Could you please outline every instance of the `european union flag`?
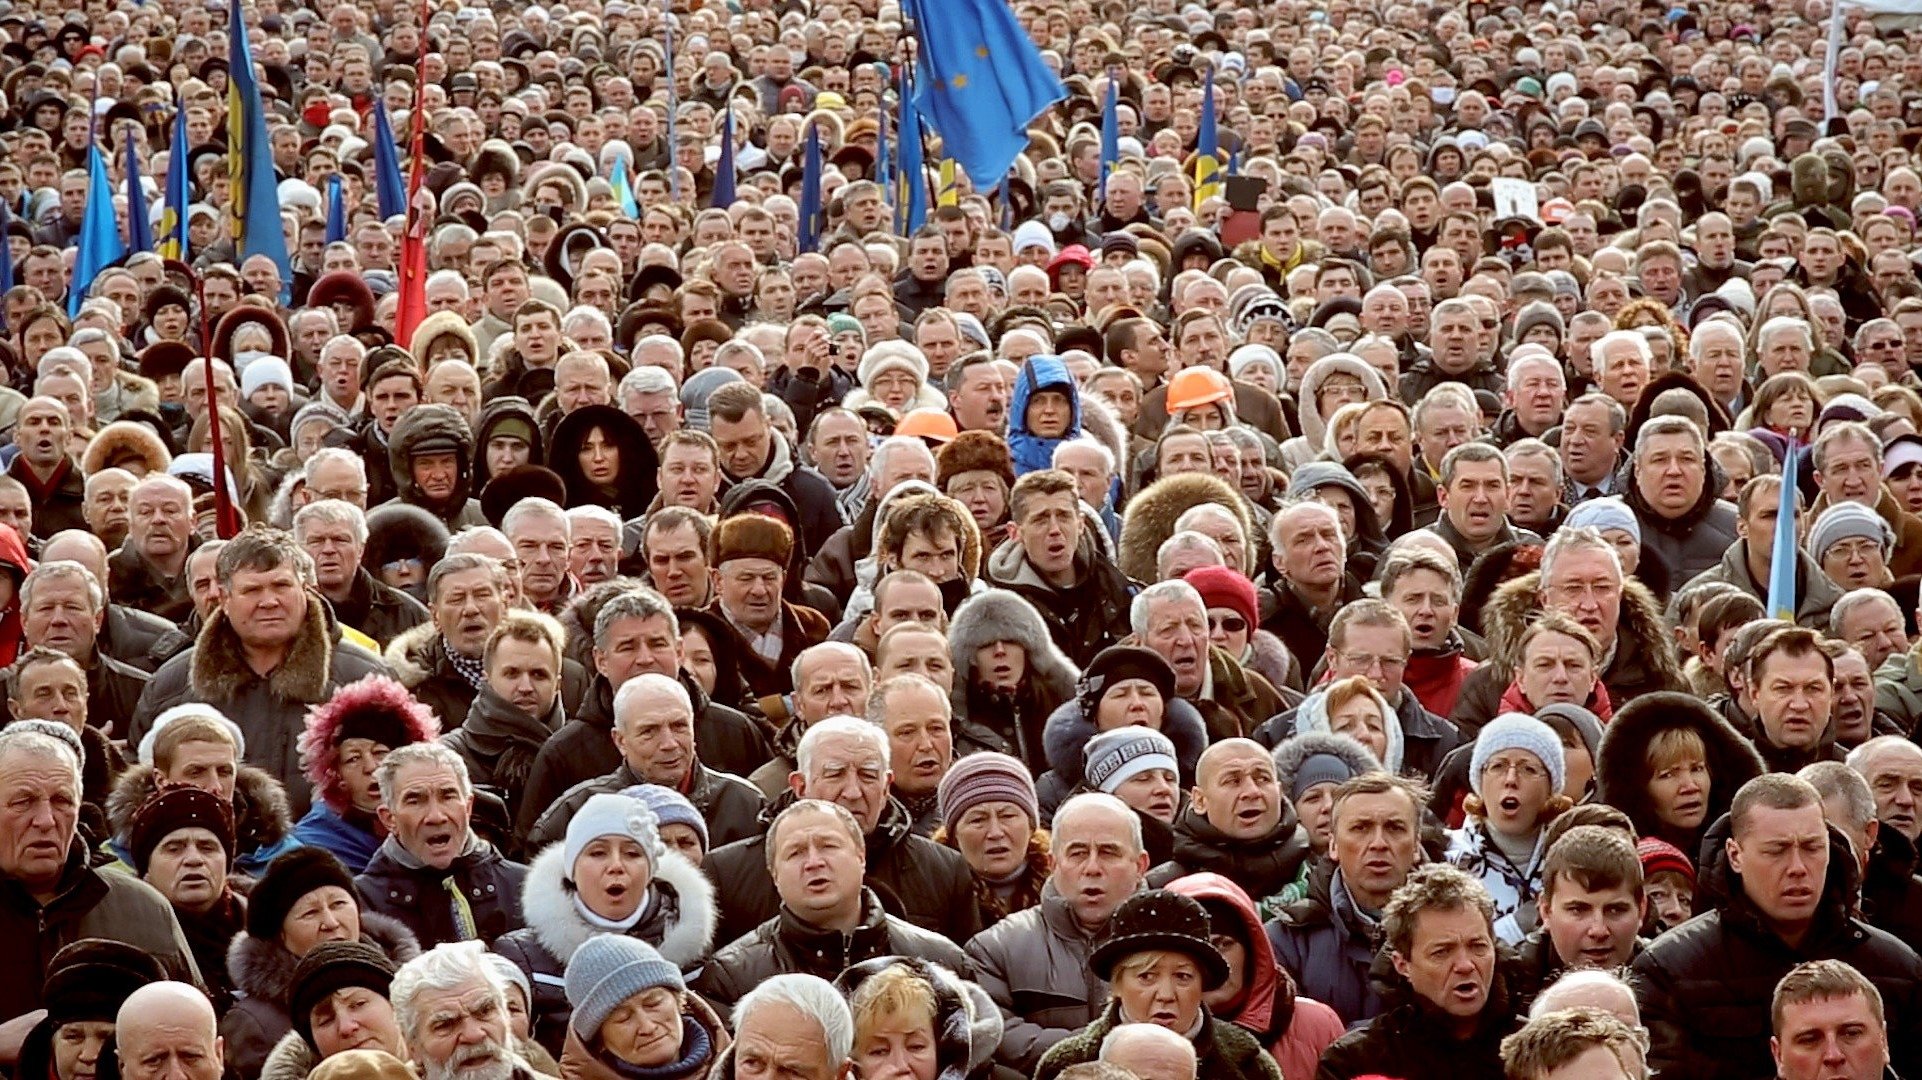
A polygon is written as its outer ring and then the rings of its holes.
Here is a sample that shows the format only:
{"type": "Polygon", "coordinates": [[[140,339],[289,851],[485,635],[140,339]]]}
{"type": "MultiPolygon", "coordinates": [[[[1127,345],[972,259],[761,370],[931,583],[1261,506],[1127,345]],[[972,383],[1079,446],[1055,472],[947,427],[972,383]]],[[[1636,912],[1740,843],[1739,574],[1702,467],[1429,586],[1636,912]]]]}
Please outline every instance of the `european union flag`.
{"type": "Polygon", "coordinates": [[[723,108],[722,145],[715,169],[715,177],[710,199],[710,207],[726,209],[736,200],[736,172],[734,119],[731,104],[723,108]]]}
{"type": "Polygon", "coordinates": [[[280,215],[278,189],[265,115],[239,0],[232,0],[228,25],[230,29],[228,140],[231,232],[235,240],[237,264],[254,255],[268,255],[279,269],[283,304],[290,300],[293,275],[280,215]]]}
{"type": "MultiPolygon", "coordinates": [[[[88,161],[89,183],[87,202],[77,242],[77,251],[68,295],[67,310],[70,318],[76,317],[96,276],[102,271],[125,257],[126,249],[122,241],[113,208],[112,189],[103,157],[97,144],[90,146],[88,161]]],[[[278,219],[277,203],[273,203],[276,223],[278,219]]]]}
{"type": "Polygon", "coordinates": [[[797,242],[797,252],[810,253],[817,249],[822,228],[823,209],[821,192],[822,160],[819,125],[811,122],[807,128],[804,150],[802,184],[797,242]]]}
{"type": "Polygon", "coordinates": [[[1206,73],[1193,168],[1193,207],[1198,213],[1206,199],[1221,197],[1224,188],[1218,139],[1213,68],[1209,68],[1206,73]]]}
{"type": "Polygon", "coordinates": [[[348,221],[344,198],[344,186],[342,176],[337,172],[328,177],[328,197],[325,242],[329,244],[346,240],[348,235],[348,221]]]}
{"type": "Polygon", "coordinates": [[[907,73],[904,68],[899,99],[900,114],[897,132],[899,191],[895,199],[897,234],[909,237],[925,223],[927,208],[927,191],[924,149],[919,116],[911,93],[907,73]]]}
{"type": "Polygon", "coordinates": [[[127,250],[131,253],[152,251],[154,247],[152,220],[139,167],[137,143],[130,133],[126,138],[125,184],[128,208],[127,250]]]}
{"type": "Polygon", "coordinates": [[[406,191],[398,161],[397,146],[383,102],[377,96],[373,109],[376,176],[376,191],[379,213],[383,221],[405,213],[407,206],[406,191]]]}
{"type": "Polygon", "coordinates": [[[1097,194],[1097,199],[1105,200],[1106,187],[1109,176],[1119,161],[1118,100],[1118,81],[1110,70],[1108,85],[1102,117],[1100,152],[1100,167],[1097,194]]]}
{"type": "Polygon", "coordinates": [[[1778,506],[1778,517],[1775,527],[1769,577],[1767,610],[1770,618],[1795,621],[1797,604],[1796,593],[1798,558],[1797,536],[1798,460],[1799,443],[1791,433],[1784,459],[1778,506]]]}
{"type": "Polygon", "coordinates": [[[622,211],[627,217],[638,220],[641,214],[629,180],[627,162],[622,158],[617,158],[610,176],[610,186],[622,211]]]}
{"type": "Polygon", "coordinates": [[[957,161],[982,189],[998,185],[1028,142],[1027,126],[1034,118],[1067,95],[1061,81],[1046,64],[1005,0],[905,0],[916,38],[919,85],[915,102],[928,123],[942,136],[945,155],[957,161]]]}
{"type": "Polygon", "coordinates": [[[189,198],[188,146],[185,107],[176,109],[175,123],[170,147],[157,251],[163,258],[186,261],[189,256],[187,229],[189,198]]]}

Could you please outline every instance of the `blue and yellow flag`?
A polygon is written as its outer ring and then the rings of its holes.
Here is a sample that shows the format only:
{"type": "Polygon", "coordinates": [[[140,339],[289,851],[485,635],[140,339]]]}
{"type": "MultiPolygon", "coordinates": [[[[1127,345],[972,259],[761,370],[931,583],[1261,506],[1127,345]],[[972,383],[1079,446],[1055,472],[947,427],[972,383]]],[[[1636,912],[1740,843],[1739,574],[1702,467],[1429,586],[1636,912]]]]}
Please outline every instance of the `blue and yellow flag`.
{"type": "Polygon", "coordinates": [[[890,110],[886,103],[886,97],[884,93],[877,112],[877,126],[874,165],[870,178],[880,185],[889,204],[893,205],[894,193],[892,171],[895,165],[892,160],[889,138],[890,110]]]}
{"type": "Polygon", "coordinates": [[[406,213],[407,205],[406,189],[398,160],[397,144],[383,103],[377,96],[373,109],[375,164],[375,182],[378,212],[383,221],[406,213]]]}
{"type": "Polygon", "coordinates": [[[279,269],[283,303],[290,301],[293,276],[281,220],[278,189],[263,104],[239,0],[231,0],[229,19],[229,67],[228,157],[230,180],[230,224],[236,250],[236,265],[255,254],[270,257],[279,269]]]}
{"type": "Polygon", "coordinates": [[[76,317],[96,276],[102,271],[125,257],[126,251],[113,210],[112,187],[100,148],[95,144],[90,146],[88,160],[89,185],[87,203],[77,240],[77,251],[68,295],[67,310],[70,318],[76,317]]]}
{"type": "Polygon", "coordinates": [[[1767,610],[1770,618],[1795,622],[1797,605],[1796,591],[1799,556],[1797,541],[1798,441],[1791,435],[1785,452],[1769,577],[1767,610]]]}
{"type": "Polygon", "coordinates": [[[167,172],[157,250],[163,258],[184,261],[190,257],[187,230],[190,183],[188,165],[188,150],[185,110],[183,106],[176,109],[175,124],[169,151],[167,172]]]}
{"type": "Polygon", "coordinates": [[[1215,89],[1213,69],[1209,68],[1206,73],[1193,168],[1193,209],[1198,213],[1206,200],[1222,196],[1224,188],[1217,130],[1215,89]]]}
{"type": "Polygon", "coordinates": [[[726,209],[736,200],[737,170],[736,165],[734,119],[731,104],[723,108],[722,144],[715,168],[715,175],[710,200],[710,207],[726,209]]]}
{"type": "Polygon", "coordinates": [[[896,234],[909,237],[925,223],[927,211],[927,188],[923,142],[919,115],[913,100],[905,67],[902,73],[897,134],[898,154],[895,207],[896,234]]]}
{"type": "Polygon", "coordinates": [[[154,247],[153,225],[139,166],[137,141],[129,134],[126,138],[125,184],[128,210],[127,249],[129,253],[153,251],[154,247]]]}
{"type": "Polygon", "coordinates": [[[927,122],[941,137],[946,157],[953,158],[982,189],[999,184],[1028,143],[1027,124],[1067,94],[1062,82],[1044,61],[1006,0],[905,0],[917,43],[918,85],[916,103],[927,122]]]}
{"type": "Polygon", "coordinates": [[[1119,159],[1118,102],[1118,81],[1111,70],[1102,116],[1100,139],[1100,159],[1097,200],[1105,200],[1107,181],[1119,159]]]}
{"type": "Polygon", "coordinates": [[[802,183],[797,242],[797,253],[810,253],[817,250],[822,229],[823,213],[821,182],[823,167],[819,123],[809,123],[804,145],[802,183]]]}
{"type": "Polygon", "coordinates": [[[629,179],[627,161],[623,158],[616,158],[609,180],[613,194],[624,215],[637,221],[640,217],[640,210],[629,179]]]}

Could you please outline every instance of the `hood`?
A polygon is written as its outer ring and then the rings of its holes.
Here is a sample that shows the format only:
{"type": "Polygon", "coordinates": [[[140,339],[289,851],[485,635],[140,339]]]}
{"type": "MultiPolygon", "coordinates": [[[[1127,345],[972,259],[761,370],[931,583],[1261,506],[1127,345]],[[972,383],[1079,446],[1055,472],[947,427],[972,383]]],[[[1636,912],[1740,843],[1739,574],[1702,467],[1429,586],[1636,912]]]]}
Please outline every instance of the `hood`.
{"type": "Polygon", "coordinates": [[[552,432],[548,454],[549,465],[566,483],[569,506],[598,505],[613,509],[623,520],[642,514],[651,503],[657,491],[658,461],[654,448],[639,423],[623,411],[610,405],[586,405],[562,417],[552,432]],[[611,494],[587,480],[580,465],[579,453],[592,432],[597,430],[618,448],[620,465],[611,494]]]}
{"type": "MultiPolygon", "coordinates": [[[[1325,689],[1317,689],[1304,698],[1296,712],[1294,729],[1297,734],[1314,733],[1330,734],[1325,689]]],[[[1405,734],[1397,711],[1391,707],[1385,710],[1385,730],[1387,737],[1386,759],[1380,763],[1390,774],[1399,774],[1404,761],[1405,747],[1405,734]]],[[[1412,697],[1412,691],[1404,689],[1405,700],[1412,697]]]]}
{"type": "Polygon", "coordinates": [[[1278,781],[1285,796],[1292,788],[1295,778],[1304,762],[1311,756],[1326,754],[1342,760],[1354,775],[1383,771],[1383,766],[1367,748],[1350,737],[1323,730],[1303,730],[1298,717],[1295,733],[1274,749],[1273,756],[1278,781]]]}
{"type": "Polygon", "coordinates": [[[472,486],[475,490],[483,489],[491,476],[487,465],[486,448],[498,425],[509,419],[520,420],[533,435],[528,465],[542,465],[546,462],[542,433],[533,405],[521,397],[509,395],[496,398],[484,406],[479,415],[473,439],[472,486]]]}
{"type": "Polygon", "coordinates": [[[24,540],[16,530],[9,528],[0,528],[0,568],[12,571],[15,578],[16,600],[8,606],[18,608],[17,589],[26,576],[34,569],[35,564],[28,556],[24,540]]]}
{"type": "Polygon", "coordinates": [[[1696,502],[1677,518],[1666,518],[1651,508],[1635,479],[1633,457],[1616,468],[1616,483],[1625,503],[1636,516],[1645,532],[1650,529],[1678,537],[1686,537],[1692,534],[1721,502],[1718,494],[1727,484],[1726,475],[1712,457],[1708,458],[1706,477],[1696,502]]]}
{"type": "Polygon", "coordinates": [[[1325,356],[1311,364],[1303,374],[1297,398],[1301,433],[1307,442],[1311,453],[1318,455],[1323,451],[1328,417],[1321,415],[1318,397],[1321,382],[1334,375],[1341,374],[1355,377],[1363,383],[1369,401],[1381,400],[1389,396],[1389,390],[1378,371],[1354,355],[1343,351],[1325,356]]]}
{"type": "Polygon", "coordinates": [[[146,463],[147,473],[165,473],[172,457],[165,444],[153,427],[143,422],[123,420],[108,424],[101,428],[89,443],[82,461],[83,472],[89,477],[128,455],[134,455],[146,463]]]}
{"type": "Polygon", "coordinates": [[[1222,1014],[1221,1018],[1232,1022],[1258,1035],[1266,1035],[1271,1028],[1279,991],[1286,989],[1292,1000],[1293,988],[1280,972],[1269,937],[1253,901],[1237,883],[1219,874],[1204,872],[1178,878],[1164,886],[1167,890],[1204,902],[1212,902],[1230,908],[1241,921],[1241,933],[1235,936],[1246,942],[1249,951],[1251,976],[1245,980],[1245,995],[1242,1009],[1235,1015],[1222,1014]]]}
{"type": "Polygon", "coordinates": [[[1090,395],[1079,399],[1080,422],[1082,434],[1098,441],[1108,449],[1115,459],[1117,473],[1125,473],[1130,456],[1132,437],[1106,402],[1096,396],[1090,395]]]}
{"type": "MultiPolygon", "coordinates": [[[[1679,729],[1693,730],[1701,739],[1707,752],[1711,780],[1706,821],[1713,821],[1727,811],[1737,789],[1766,770],[1755,747],[1712,707],[1690,694],[1659,692],[1640,696],[1618,710],[1604,731],[1596,764],[1597,800],[1625,811],[1642,835],[1670,836],[1659,826],[1647,795],[1646,747],[1658,732],[1679,729]]],[[[1693,861],[1700,852],[1692,843],[1679,845],[1693,861]]]]}
{"type": "MultiPolygon", "coordinates": [[[[647,916],[630,932],[650,939],[665,958],[684,970],[695,967],[712,947],[718,916],[714,887],[701,870],[676,851],[666,850],[653,870],[653,881],[672,894],[675,910],[666,921],[647,916]],[[660,928],[650,925],[662,921],[660,928]]],[[[574,890],[566,878],[565,842],[550,844],[528,867],[521,903],[526,924],[543,947],[564,966],[583,942],[605,931],[586,922],[574,904],[574,890]]],[[[667,903],[659,894],[649,902],[656,905],[667,903]]]]}
{"type": "MultiPolygon", "coordinates": [[[[1087,743],[1097,734],[1093,719],[1087,717],[1078,700],[1071,698],[1050,715],[1044,727],[1043,742],[1048,767],[1076,788],[1083,782],[1084,752],[1087,743]]],[[[1166,702],[1160,731],[1174,744],[1181,775],[1179,779],[1184,788],[1193,784],[1199,757],[1209,744],[1205,720],[1191,703],[1178,697],[1166,702]]]]}
{"type": "Polygon", "coordinates": [[[479,361],[477,339],[465,321],[454,311],[441,311],[428,316],[418,325],[409,344],[409,349],[418,365],[425,371],[429,368],[428,360],[437,342],[450,338],[459,342],[469,366],[478,368],[479,361]]]}
{"type": "MultiPolygon", "coordinates": [[[[1632,578],[1624,581],[1617,631],[1617,657],[1632,642],[1640,660],[1654,672],[1661,674],[1669,685],[1686,685],[1660,602],[1644,583],[1632,578]]],[[[1521,635],[1539,605],[1540,572],[1535,570],[1501,584],[1480,611],[1481,632],[1487,643],[1487,654],[1499,666],[1504,686],[1513,675],[1503,658],[1516,655],[1521,635]]]]}
{"type": "MultiPolygon", "coordinates": [[[[258,998],[285,1011],[299,960],[276,941],[268,941],[243,932],[235,936],[227,952],[228,972],[236,988],[251,998],[258,998]]],[[[362,905],[360,909],[361,939],[379,947],[397,967],[418,956],[421,950],[415,935],[397,919],[377,913],[362,905]]]]}
{"type": "Polygon", "coordinates": [[[1160,479],[1143,489],[1129,501],[1118,545],[1118,562],[1123,574],[1135,581],[1153,582],[1159,578],[1154,559],[1161,545],[1173,534],[1175,521],[1188,510],[1204,502],[1224,506],[1235,514],[1251,552],[1261,546],[1262,538],[1257,532],[1244,500],[1236,489],[1213,474],[1191,473],[1160,479]]]}
{"type": "MultiPolygon", "coordinates": [[[[326,801],[335,812],[344,813],[349,809],[340,787],[339,758],[336,735],[350,718],[373,717],[399,721],[410,744],[436,739],[440,733],[440,721],[427,706],[414,699],[403,684],[378,675],[369,675],[337,691],[328,701],[309,709],[300,741],[302,766],[317,798],[326,801]]],[[[426,640],[433,641],[439,633],[430,621],[417,629],[427,629],[426,640]]],[[[405,649],[398,640],[391,642],[388,650],[405,649]]]]}
{"type": "MultiPolygon", "coordinates": [[[[254,851],[274,848],[286,839],[293,826],[290,807],[285,790],[279,782],[258,767],[242,764],[236,773],[234,799],[236,846],[235,859],[254,851]]],[[[130,842],[133,820],[140,807],[158,791],[152,765],[135,764],[129,767],[116,782],[107,800],[106,811],[114,842],[124,847],[130,842]]]]}
{"type": "Polygon", "coordinates": [[[888,956],[866,961],[848,968],[835,980],[837,988],[850,999],[867,979],[897,964],[907,966],[933,987],[935,1010],[937,1080],[962,1080],[984,1070],[1001,1044],[1004,1026],[1001,1010],[979,984],[962,978],[943,965],[911,956],[888,956]]]}
{"type": "Polygon", "coordinates": [[[1059,357],[1044,354],[1031,357],[1022,365],[1011,393],[1006,441],[1010,449],[1017,476],[1051,467],[1053,449],[1062,442],[1078,438],[1081,432],[1080,394],[1071,374],[1059,357]],[[1033,396],[1041,391],[1055,391],[1066,395],[1070,405],[1070,419],[1066,429],[1060,437],[1042,437],[1027,429],[1026,411],[1033,396]]]}
{"type": "Polygon", "coordinates": [[[414,481],[410,460],[416,453],[452,450],[457,454],[458,476],[453,494],[443,501],[446,508],[456,509],[465,506],[472,489],[474,450],[474,438],[460,412],[447,405],[427,403],[411,407],[395,422],[388,446],[388,462],[401,501],[427,508],[430,504],[414,481]]]}
{"type": "Polygon", "coordinates": [[[967,699],[977,649],[1001,641],[1013,641],[1025,649],[1028,679],[1042,682],[1044,693],[1057,695],[1053,700],[1072,700],[1080,671],[1054,642],[1037,610],[1023,597],[1006,589],[988,588],[965,600],[955,612],[948,634],[950,655],[955,658],[955,675],[951,698],[957,714],[965,715],[967,699]]]}
{"type": "Polygon", "coordinates": [[[1290,479],[1286,497],[1293,499],[1304,497],[1325,486],[1336,486],[1348,493],[1355,512],[1356,524],[1356,544],[1359,549],[1377,549],[1386,544],[1387,537],[1366,489],[1346,466],[1332,461],[1309,461],[1297,468],[1290,479]]]}

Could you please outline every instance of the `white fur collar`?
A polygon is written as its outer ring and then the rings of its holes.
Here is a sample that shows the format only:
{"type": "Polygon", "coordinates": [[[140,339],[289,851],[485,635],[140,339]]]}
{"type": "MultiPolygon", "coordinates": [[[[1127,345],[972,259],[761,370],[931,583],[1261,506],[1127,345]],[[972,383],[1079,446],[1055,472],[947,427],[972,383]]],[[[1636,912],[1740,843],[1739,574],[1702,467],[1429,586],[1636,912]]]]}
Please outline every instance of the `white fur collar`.
{"type": "MultiPolygon", "coordinates": [[[[523,913],[527,924],[543,947],[564,965],[583,942],[603,931],[587,923],[575,909],[571,893],[564,887],[564,843],[553,843],[530,864],[523,891],[523,913]]],[[[664,958],[686,970],[698,965],[710,950],[718,918],[713,887],[702,871],[677,852],[667,850],[654,870],[655,879],[672,887],[678,896],[679,916],[668,928],[658,947],[664,958]]]]}

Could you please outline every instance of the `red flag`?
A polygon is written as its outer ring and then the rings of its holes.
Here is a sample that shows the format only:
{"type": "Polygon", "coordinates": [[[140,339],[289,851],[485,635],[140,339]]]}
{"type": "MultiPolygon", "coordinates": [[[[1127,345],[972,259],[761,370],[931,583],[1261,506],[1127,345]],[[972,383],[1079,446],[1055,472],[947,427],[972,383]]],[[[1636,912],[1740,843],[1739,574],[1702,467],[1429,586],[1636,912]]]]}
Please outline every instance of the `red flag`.
{"type": "Polygon", "coordinates": [[[426,81],[425,61],[429,51],[425,37],[428,21],[428,5],[424,2],[421,8],[422,41],[410,121],[409,194],[406,225],[400,249],[395,334],[396,344],[408,348],[415,329],[426,316],[425,283],[427,275],[426,243],[428,226],[435,214],[435,199],[425,187],[425,116],[424,101],[426,81]]]}

